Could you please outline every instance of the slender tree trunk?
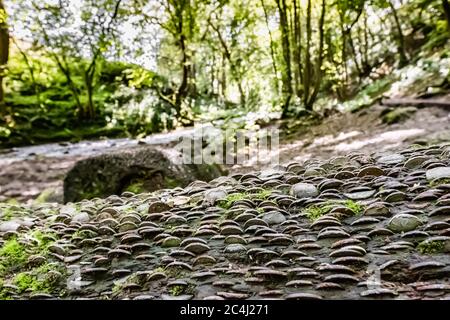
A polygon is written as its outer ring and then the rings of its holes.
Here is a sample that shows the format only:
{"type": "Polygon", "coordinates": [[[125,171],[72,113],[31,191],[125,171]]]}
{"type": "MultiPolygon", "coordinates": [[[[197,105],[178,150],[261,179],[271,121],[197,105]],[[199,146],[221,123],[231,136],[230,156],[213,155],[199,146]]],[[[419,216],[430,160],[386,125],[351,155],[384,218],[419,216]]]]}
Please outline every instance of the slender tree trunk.
{"type": "Polygon", "coordinates": [[[183,19],[182,14],[179,17],[178,24],[179,44],[181,52],[182,77],[181,82],[177,90],[175,100],[175,109],[177,118],[181,116],[181,107],[182,101],[186,98],[187,94],[188,83],[189,75],[190,68],[188,64],[189,62],[186,45],[186,40],[185,36],[183,32],[183,19]]]}
{"type": "Polygon", "coordinates": [[[245,92],[242,85],[242,79],[237,67],[235,63],[232,58],[231,53],[228,46],[219,29],[214,24],[209,21],[210,26],[213,28],[216,33],[222,48],[224,56],[230,65],[230,68],[231,74],[237,85],[240,96],[240,102],[243,107],[246,103],[246,99],[245,92]]]}
{"type": "Polygon", "coordinates": [[[274,77],[275,81],[274,82],[277,94],[278,92],[279,94],[278,74],[275,51],[274,47],[274,43],[272,33],[270,29],[269,22],[269,17],[266,6],[265,5],[264,0],[261,0],[261,4],[264,12],[265,18],[266,27],[267,27],[269,33],[270,43],[270,52],[272,61],[272,65],[274,70],[274,77]]]}
{"type": "Polygon", "coordinates": [[[221,81],[221,86],[220,84],[221,91],[221,95],[224,100],[226,96],[227,87],[227,83],[226,66],[226,60],[224,52],[222,55],[222,63],[221,70],[222,68],[221,81]]]}
{"type": "Polygon", "coordinates": [[[306,29],[306,46],[305,51],[306,51],[305,55],[304,80],[304,95],[303,102],[306,109],[309,110],[312,108],[309,104],[309,100],[311,84],[312,71],[311,62],[311,40],[312,36],[311,19],[311,0],[308,0],[307,5],[306,29]]]}
{"type": "Polygon", "coordinates": [[[398,34],[397,36],[398,38],[398,44],[399,62],[399,66],[402,67],[406,65],[408,61],[406,54],[404,42],[404,37],[400,21],[397,12],[394,5],[391,0],[388,1],[390,8],[391,8],[398,34]]]}
{"type": "Polygon", "coordinates": [[[301,97],[301,89],[300,87],[302,83],[302,72],[301,49],[301,35],[300,16],[300,12],[297,0],[293,0],[294,20],[294,27],[293,25],[294,32],[293,51],[294,59],[293,59],[295,66],[294,65],[295,89],[295,93],[297,97],[301,97]]]}
{"type": "Polygon", "coordinates": [[[286,0],[276,0],[279,11],[280,17],[280,28],[282,40],[282,47],[284,62],[284,68],[282,74],[282,82],[283,84],[282,89],[284,100],[282,108],[282,118],[286,118],[289,105],[292,95],[292,82],[290,49],[289,34],[289,26],[288,26],[286,0]]]}
{"type": "Polygon", "coordinates": [[[210,78],[211,84],[211,93],[213,97],[215,94],[215,85],[214,87],[215,81],[215,69],[216,59],[214,53],[212,56],[212,62],[210,75],[211,79],[210,78]]]}
{"type": "Polygon", "coordinates": [[[325,24],[326,6],[326,0],[322,0],[322,5],[321,14],[319,22],[319,46],[316,63],[315,68],[315,75],[313,92],[306,103],[306,110],[313,111],[313,106],[319,92],[322,81],[322,70],[324,51],[324,28],[325,24]]]}
{"type": "Polygon", "coordinates": [[[450,5],[448,1],[449,0],[442,0],[442,4],[444,12],[447,22],[447,29],[450,33],[450,5]]]}
{"type": "Polygon", "coordinates": [[[95,114],[95,107],[93,99],[93,94],[94,90],[93,85],[93,79],[91,75],[87,72],[86,71],[85,78],[85,82],[87,94],[87,105],[85,109],[83,114],[81,115],[83,119],[84,118],[91,120],[94,118],[95,114]]]}
{"type": "Polygon", "coordinates": [[[23,58],[26,65],[30,74],[31,79],[36,97],[37,103],[38,104],[40,108],[45,108],[44,107],[41,102],[40,91],[39,86],[36,80],[34,73],[34,69],[30,62],[27,55],[21,48],[13,36],[11,39],[15,46],[19,51],[19,52],[23,58]]]}
{"type": "Polygon", "coordinates": [[[4,8],[3,2],[4,1],[0,0],[0,115],[6,114],[6,107],[4,99],[4,95],[3,80],[7,65],[9,56],[9,36],[7,24],[6,19],[6,12],[4,8]]]}
{"type": "MultiPolygon", "coordinates": [[[[348,35],[349,44],[353,58],[356,70],[359,76],[362,74],[362,69],[360,66],[358,59],[358,57],[353,39],[351,29],[348,35]]],[[[358,47],[360,49],[361,47],[361,43],[358,47]]],[[[360,77],[359,80],[361,80],[360,77]]]]}

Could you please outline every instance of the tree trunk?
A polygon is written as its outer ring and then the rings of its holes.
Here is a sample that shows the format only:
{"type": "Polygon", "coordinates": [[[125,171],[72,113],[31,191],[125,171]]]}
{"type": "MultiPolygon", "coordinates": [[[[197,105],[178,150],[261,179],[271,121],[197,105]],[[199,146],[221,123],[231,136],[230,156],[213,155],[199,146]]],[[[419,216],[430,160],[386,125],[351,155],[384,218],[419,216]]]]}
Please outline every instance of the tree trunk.
{"type": "Polygon", "coordinates": [[[324,42],[324,30],[326,10],[326,0],[322,0],[322,7],[321,14],[319,22],[319,46],[315,68],[315,75],[313,92],[309,98],[306,102],[306,110],[313,111],[313,106],[319,92],[322,81],[322,70],[321,70],[323,62],[324,42]]]}
{"type": "Polygon", "coordinates": [[[265,18],[266,27],[267,27],[269,33],[270,43],[270,50],[273,68],[274,70],[274,76],[275,80],[274,82],[277,94],[278,92],[279,94],[278,76],[278,72],[277,68],[275,51],[273,38],[272,33],[270,29],[269,22],[269,16],[265,5],[264,0],[261,0],[261,4],[264,12],[265,18]]]}
{"type": "Polygon", "coordinates": [[[9,36],[8,29],[6,21],[6,14],[2,0],[0,0],[0,115],[4,115],[6,112],[6,107],[4,99],[4,95],[3,80],[9,56],[9,36]]]}
{"type": "Polygon", "coordinates": [[[304,105],[307,110],[311,110],[313,108],[308,104],[309,99],[311,84],[312,71],[311,64],[311,39],[312,35],[311,22],[311,0],[308,0],[307,4],[306,35],[306,51],[305,55],[304,80],[304,96],[303,101],[304,105]]]}
{"type": "Polygon", "coordinates": [[[95,107],[93,99],[93,77],[87,72],[85,75],[85,80],[88,102],[87,100],[87,105],[85,109],[83,114],[81,115],[83,119],[84,118],[91,120],[94,118],[95,114],[95,107]]]}
{"type": "Polygon", "coordinates": [[[447,28],[450,33],[450,5],[448,1],[449,0],[442,0],[442,4],[444,12],[447,22],[447,28]]]}
{"type": "Polygon", "coordinates": [[[246,103],[246,99],[245,92],[242,86],[242,81],[240,73],[237,69],[236,65],[232,58],[231,53],[228,46],[219,29],[210,21],[209,20],[209,25],[213,28],[217,35],[220,43],[223,50],[223,55],[226,59],[230,65],[230,68],[231,74],[237,85],[240,96],[240,102],[243,107],[246,103]]]}
{"type": "Polygon", "coordinates": [[[285,65],[282,74],[282,82],[283,84],[282,89],[284,100],[282,108],[282,118],[286,118],[289,105],[292,95],[292,85],[291,64],[289,34],[289,25],[288,27],[286,0],[276,0],[279,11],[280,17],[280,28],[282,40],[282,47],[284,62],[285,65]]]}
{"type": "Polygon", "coordinates": [[[388,2],[393,14],[398,34],[398,44],[399,62],[399,66],[402,67],[406,65],[408,61],[406,54],[404,42],[404,37],[402,29],[398,15],[394,5],[393,4],[391,0],[388,1],[388,2]]]}
{"type": "Polygon", "coordinates": [[[183,101],[187,95],[188,83],[190,67],[188,64],[189,62],[186,45],[186,40],[185,36],[183,32],[183,18],[181,13],[178,22],[179,44],[182,56],[181,60],[182,68],[182,79],[179,87],[176,93],[175,102],[175,106],[176,116],[178,119],[181,115],[181,105],[183,101]]]}
{"type": "Polygon", "coordinates": [[[293,53],[294,56],[293,60],[295,65],[294,78],[295,76],[295,94],[299,97],[301,97],[301,91],[302,91],[300,87],[302,83],[302,72],[301,49],[301,36],[300,15],[300,11],[298,5],[297,0],[293,0],[294,20],[294,27],[293,25],[294,30],[293,53]]]}
{"type": "Polygon", "coordinates": [[[11,37],[11,39],[14,44],[23,58],[25,63],[26,64],[29,71],[34,90],[35,92],[37,103],[41,109],[45,109],[41,102],[40,91],[39,86],[36,80],[34,73],[34,69],[28,58],[27,54],[23,51],[17,42],[14,38],[15,37],[11,37]]]}

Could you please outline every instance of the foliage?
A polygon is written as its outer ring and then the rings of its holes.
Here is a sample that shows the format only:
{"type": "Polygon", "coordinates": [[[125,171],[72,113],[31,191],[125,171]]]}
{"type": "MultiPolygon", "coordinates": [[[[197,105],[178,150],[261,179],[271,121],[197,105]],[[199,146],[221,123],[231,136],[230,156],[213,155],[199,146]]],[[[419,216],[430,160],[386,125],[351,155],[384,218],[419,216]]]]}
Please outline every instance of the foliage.
{"type": "Polygon", "coordinates": [[[50,293],[55,287],[58,283],[61,277],[62,269],[58,265],[52,264],[45,264],[37,268],[32,269],[31,271],[18,273],[14,278],[13,283],[18,287],[19,293],[26,291],[46,293],[50,293]]]}
{"type": "Polygon", "coordinates": [[[364,206],[359,203],[349,199],[345,201],[326,201],[325,203],[317,205],[313,205],[306,208],[302,211],[306,217],[312,221],[316,220],[329,212],[334,206],[341,205],[346,207],[352,211],[354,215],[361,215],[364,210],[364,206]]]}
{"type": "Polygon", "coordinates": [[[4,244],[0,249],[0,264],[2,267],[3,271],[9,272],[9,271],[21,266],[27,261],[29,255],[26,251],[25,246],[18,242],[17,238],[12,238],[4,243],[4,244]]]}
{"type": "Polygon", "coordinates": [[[352,210],[355,215],[359,215],[363,213],[364,209],[364,206],[359,203],[352,200],[347,200],[344,202],[344,206],[345,206],[351,210],[352,210]]]}
{"type": "Polygon", "coordinates": [[[445,241],[431,241],[429,242],[421,242],[417,247],[417,249],[420,253],[425,254],[432,254],[441,253],[444,251],[445,245],[445,241]]]}
{"type": "Polygon", "coordinates": [[[311,206],[302,211],[306,216],[306,217],[312,221],[314,221],[316,220],[328,212],[331,208],[328,206],[311,206]]]}
{"type": "Polygon", "coordinates": [[[181,295],[184,291],[184,287],[179,285],[176,285],[172,286],[169,290],[170,294],[173,296],[177,296],[181,295]]]}
{"type": "Polygon", "coordinates": [[[219,201],[219,207],[226,209],[228,209],[232,207],[235,202],[243,200],[257,200],[261,201],[265,200],[270,196],[272,192],[269,190],[262,190],[262,191],[255,193],[234,193],[230,194],[223,200],[219,201]]]}
{"type": "Polygon", "coordinates": [[[103,136],[140,136],[202,121],[223,120],[223,126],[240,126],[234,118],[252,113],[264,113],[267,118],[306,115],[322,107],[356,111],[372,104],[384,94],[409,94],[403,89],[411,86],[423,88],[431,80],[448,78],[447,60],[449,54],[428,58],[422,54],[448,51],[448,25],[441,1],[435,0],[393,1],[381,0],[371,1],[231,0],[227,1],[181,0],[132,1],[118,0],[22,0],[8,0],[1,18],[6,18],[12,35],[10,55],[4,79],[6,114],[0,120],[0,144],[8,146],[63,140],[77,140],[103,136]]]}

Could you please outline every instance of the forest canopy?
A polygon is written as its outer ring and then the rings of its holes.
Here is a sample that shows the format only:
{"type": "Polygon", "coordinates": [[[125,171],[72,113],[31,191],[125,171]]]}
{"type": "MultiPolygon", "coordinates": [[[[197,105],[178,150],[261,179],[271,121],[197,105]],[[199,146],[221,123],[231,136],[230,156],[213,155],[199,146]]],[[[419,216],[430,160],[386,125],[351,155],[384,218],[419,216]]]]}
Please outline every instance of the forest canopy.
{"type": "Polygon", "coordinates": [[[417,60],[420,52],[431,51],[446,44],[450,30],[450,7],[446,0],[223,0],[0,0],[0,61],[1,67],[0,114],[0,139],[12,145],[47,140],[60,140],[104,135],[111,136],[148,134],[207,119],[229,118],[243,113],[254,112],[285,118],[295,118],[323,113],[363,94],[362,105],[368,98],[376,98],[393,80],[392,69],[404,67],[417,60]]]}

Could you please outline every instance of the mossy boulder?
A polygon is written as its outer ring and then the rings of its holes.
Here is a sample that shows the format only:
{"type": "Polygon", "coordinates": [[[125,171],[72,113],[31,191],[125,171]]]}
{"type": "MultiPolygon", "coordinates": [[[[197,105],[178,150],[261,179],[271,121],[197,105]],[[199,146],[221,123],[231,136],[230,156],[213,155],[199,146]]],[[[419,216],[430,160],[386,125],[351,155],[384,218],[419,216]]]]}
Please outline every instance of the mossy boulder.
{"type": "Polygon", "coordinates": [[[227,173],[219,165],[199,164],[180,164],[181,155],[176,152],[149,146],[140,146],[131,149],[115,151],[106,153],[82,160],[76,163],[66,176],[64,180],[64,202],[74,202],[97,197],[106,197],[114,194],[119,195],[125,191],[130,191],[135,193],[150,192],[165,188],[184,187],[195,180],[209,181],[227,173]]]}
{"type": "Polygon", "coordinates": [[[397,107],[399,108],[386,109],[386,111],[382,113],[382,119],[383,123],[388,124],[388,125],[398,123],[406,120],[412,116],[417,110],[417,109],[418,108],[410,106],[412,107],[397,107]]]}

